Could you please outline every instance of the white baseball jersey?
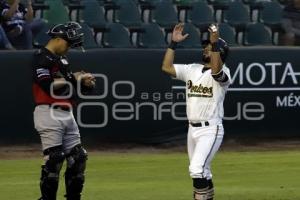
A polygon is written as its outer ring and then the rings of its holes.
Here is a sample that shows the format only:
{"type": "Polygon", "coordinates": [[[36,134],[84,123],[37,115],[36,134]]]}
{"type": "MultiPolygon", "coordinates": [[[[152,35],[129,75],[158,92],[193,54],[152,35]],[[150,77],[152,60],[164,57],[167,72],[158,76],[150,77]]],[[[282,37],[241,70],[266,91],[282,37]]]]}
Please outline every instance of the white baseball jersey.
{"type": "Polygon", "coordinates": [[[176,78],[185,82],[186,82],[186,100],[187,108],[186,106],[188,120],[193,123],[198,123],[196,122],[215,120],[213,121],[221,122],[224,115],[223,103],[227,89],[231,82],[230,70],[224,64],[222,69],[219,73],[219,75],[222,71],[226,74],[222,74],[227,77],[225,82],[220,81],[216,81],[213,77],[211,73],[211,69],[207,69],[203,70],[204,65],[195,63],[193,64],[173,64],[176,71],[176,78]]]}

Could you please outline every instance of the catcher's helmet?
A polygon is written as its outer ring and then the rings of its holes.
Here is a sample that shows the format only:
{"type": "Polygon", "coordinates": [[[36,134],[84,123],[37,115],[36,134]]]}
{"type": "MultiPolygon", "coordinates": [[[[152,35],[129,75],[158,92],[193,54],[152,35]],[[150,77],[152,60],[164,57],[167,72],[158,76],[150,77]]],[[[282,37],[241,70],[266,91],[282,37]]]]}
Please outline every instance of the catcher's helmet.
{"type": "Polygon", "coordinates": [[[82,47],[83,43],[83,39],[84,33],[82,33],[82,27],[76,22],[68,22],[64,24],[58,24],[49,29],[47,33],[51,38],[55,38],[57,37],[66,40],[71,48],[82,47]]]}

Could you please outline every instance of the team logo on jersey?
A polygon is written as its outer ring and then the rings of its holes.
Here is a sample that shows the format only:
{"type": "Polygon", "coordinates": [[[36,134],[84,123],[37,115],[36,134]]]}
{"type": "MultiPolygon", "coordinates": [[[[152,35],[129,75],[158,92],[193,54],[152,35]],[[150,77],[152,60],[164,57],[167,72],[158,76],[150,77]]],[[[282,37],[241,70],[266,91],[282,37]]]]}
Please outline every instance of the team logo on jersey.
{"type": "Polygon", "coordinates": [[[62,58],[61,61],[64,65],[68,65],[69,64],[67,60],[64,58],[62,58]]]}
{"type": "Polygon", "coordinates": [[[190,80],[188,80],[187,83],[187,88],[189,91],[188,93],[188,97],[206,97],[210,98],[213,97],[213,87],[206,87],[201,84],[197,85],[193,85],[192,81],[190,80]]]}
{"type": "Polygon", "coordinates": [[[187,84],[187,88],[190,89],[191,89],[192,85],[192,81],[190,80],[188,80],[187,84]]]}
{"type": "Polygon", "coordinates": [[[36,73],[38,78],[40,78],[44,76],[50,76],[50,72],[49,69],[43,68],[38,68],[37,70],[36,68],[36,73]]]}

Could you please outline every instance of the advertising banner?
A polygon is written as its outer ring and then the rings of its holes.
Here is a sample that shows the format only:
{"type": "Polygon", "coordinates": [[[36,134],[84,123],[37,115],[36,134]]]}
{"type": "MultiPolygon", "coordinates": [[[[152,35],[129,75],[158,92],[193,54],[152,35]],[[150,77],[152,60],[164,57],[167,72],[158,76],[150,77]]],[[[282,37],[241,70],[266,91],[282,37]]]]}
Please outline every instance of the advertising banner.
{"type": "MultiPolygon", "coordinates": [[[[185,91],[186,83],[178,81],[164,74],[161,70],[161,65],[165,50],[115,49],[98,49],[85,52],[71,52],[69,56],[73,71],[84,70],[93,73],[97,79],[97,86],[95,92],[91,95],[85,96],[78,91],[80,99],[74,111],[83,139],[94,143],[107,141],[120,142],[161,143],[186,139],[187,123],[185,111],[185,91]]],[[[297,128],[298,114],[300,110],[300,65],[300,48],[273,47],[269,48],[263,47],[249,47],[245,48],[232,48],[226,64],[231,70],[232,83],[225,98],[225,116],[224,121],[226,137],[287,137],[300,136],[297,128]]],[[[1,141],[7,142],[22,141],[36,141],[38,137],[33,128],[32,113],[34,108],[31,91],[31,68],[32,52],[0,53],[0,67],[4,75],[1,81],[2,96],[0,102],[2,106],[0,134],[1,141]]],[[[201,62],[201,50],[176,50],[175,63],[196,63],[201,62]]]]}

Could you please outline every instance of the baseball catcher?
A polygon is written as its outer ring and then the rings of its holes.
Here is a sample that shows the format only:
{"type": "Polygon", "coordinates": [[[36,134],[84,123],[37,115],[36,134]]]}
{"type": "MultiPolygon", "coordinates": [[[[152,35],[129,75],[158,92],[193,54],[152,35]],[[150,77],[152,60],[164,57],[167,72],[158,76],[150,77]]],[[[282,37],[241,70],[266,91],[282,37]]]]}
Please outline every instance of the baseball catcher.
{"type": "Polygon", "coordinates": [[[81,87],[85,89],[93,89],[95,85],[95,79],[93,75],[89,73],[81,72],[72,73],[66,54],[70,48],[82,47],[83,43],[83,34],[81,31],[81,26],[75,22],[70,22],[63,24],[58,24],[51,28],[47,33],[51,38],[46,45],[37,51],[34,56],[33,69],[33,94],[35,102],[34,119],[35,127],[40,136],[45,163],[42,165],[40,183],[41,198],[38,200],[56,200],[56,195],[58,187],[59,173],[65,159],[67,162],[67,168],[65,174],[66,200],[80,200],[85,178],[84,172],[85,172],[87,157],[87,151],[82,147],[78,126],[74,118],[72,110],[76,95],[77,87],[81,87]]]}

